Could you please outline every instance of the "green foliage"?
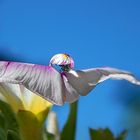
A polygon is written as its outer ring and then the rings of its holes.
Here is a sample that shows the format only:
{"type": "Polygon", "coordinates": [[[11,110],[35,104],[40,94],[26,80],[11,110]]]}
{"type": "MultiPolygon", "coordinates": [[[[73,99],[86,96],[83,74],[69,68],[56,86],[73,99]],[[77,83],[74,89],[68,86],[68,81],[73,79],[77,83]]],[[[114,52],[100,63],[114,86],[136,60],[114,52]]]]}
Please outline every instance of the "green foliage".
{"type": "Polygon", "coordinates": [[[122,134],[121,133],[119,137],[115,138],[113,134],[108,128],[104,129],[100,129],[96,130],[90,128],[89,131],[91,140],[124,140],[125,138],[126,133],[124,131],[122,134]]]}
{"type": "Polygon", "coordinates": [[[7,140],[21,140],[21,137],[18,135],[20,134],[13,131],[8,131],[7,134],[7,140]]]}
{"type": "MultiPolygon", "coordinates": [[[[46,136],[48,138],[44,140],[75,140],[76,132],[76,127],[77,123],[76,118],[77,120],[77,114],[78,102],[75,103],[71,104],[70,107],[70,112],[66,123],[60,135],[60,139],[59,139],[54,135],[47,132],[46,131],[46,136]]],[[[126,135],[126,132],[122,132],[119,136],[115,138],[112,132],[108,129],[98,129],[100,130],[89,129],[90,137],[91,140],[124,140],[126,135]]]]}
{"type": "MultiPolygon", "coordinates": [[[[46,131],[42,122],[37,116],[29,111],[21,110],[20,109],[16,115],[14,112],[8,104],[0,100],[0,140],[75,140],[76,132],[77,118],[78,102],[74,103],[70,105],[70,112],[66,123],[60,135],[54,135],[47,132],[46,131]]],[[[125,138],[126,133],[124,132],[119,136],[116,139],[114,136],[112,132],[108,129],[103,129],[95,130],[90,128],[89,131],[91,140],[124,140],[125,138]]]]}
{"type": "Polygon", "coordinates": [[[46,140],[75,140],[76,132],[77,116],[78,102],[76,102],[70,105],[70,110],[68,118],[66,123],[60,135],[60,138],[57,137],[59,136],[56,136],[47,132],[46,133],[46,140]]]}
{"type": "Polygon", "coordinates": [[[0,112],[0,140],[4,140],[6,137],[6,128],[4,114],[3,116],[2,112],[0,112]]]}
{"type": "Polygon", "coordinates": [[[42,135],[43,130],[42,132],[43,129],[42,126],[43,128],[42,124],[40,124],[39,120],[37,118],[32,112],[23,110],[19,110],[21,111],[18,111],[17,116],[19,123],[22,135],[23,135],[24,140],[40,140],[44,139],[42,137],[43,133],[42,135]]]}
{"type": "Polygon", "coordinates": [[[77,116],[77,114],[78,102],[76,102],[70,105],[70,111],[67,122],[66,123],[62,131],[60,138],[60,140],[75,140],[76,130],[77,116]]]}
{"type": "Polygon", "coordinates": [[[125,140],[125,139],[127,135],[127,131],[123,131],[115,140],[125,140]]]}
{"type": "Polygon", "coordinates": [[[21,140],[20,134],[19,127],[16,117],[16,116],[10,106],[6,103],[0,100],[0,140],[21,140]]]}
{"type": "Polygon", "coordinates": [[[39,117],[35,115],[29,111],[21,110],[16,114],[14,112],[10,106],[9,104],[5,103],[5,102],[0,100],[0,140],[43,140],[44,126],[41,120],[36,117],[39,117]]]}
{"type": "Polygon", "coordinates": [[[58,138],[53,134],[46,132],[46,136],[45,134],[46,139],[44,140],[58,140],[58,138]]]}

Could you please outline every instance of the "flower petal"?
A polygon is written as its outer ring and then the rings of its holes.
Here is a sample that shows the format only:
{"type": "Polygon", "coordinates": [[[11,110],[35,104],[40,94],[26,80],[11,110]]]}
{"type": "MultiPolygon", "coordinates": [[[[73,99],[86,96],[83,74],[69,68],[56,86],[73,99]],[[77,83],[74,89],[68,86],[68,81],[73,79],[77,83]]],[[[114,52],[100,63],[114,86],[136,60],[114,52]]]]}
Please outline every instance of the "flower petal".
{"type": "MultiPolygon", "coordinates": [[[[17,84],[24,85],[25,87],[49,101],[55,104],[62,105],[64,104],[65,98],[65,93],[63,85],[63,81],[60,73],[50,66],[44,66],[32,64],[23,63],[13,62],[9,62],[9,63],[4,73],[0,78],[0,82],[4,82],[17,84]]],[[[5,67],[1,65],[4,63],[0,62],[0,67],[1,68],[5,67]]]]}
{"type": "Polygon", "coordinates": [[[0,98],[5,100],[3,101],[5,101],[11,105],[15,112],[19,111],[17,110],[20,109],[24,109],[24,106],[20,98],[20,95],[18,95],[21,93],[19,92],[18,91],[18,85],[5,83],[0,83],[0,93],[2,98],[0,98]],[[16,94],[18,93],[20,93],[19,94],[16,94]]]}

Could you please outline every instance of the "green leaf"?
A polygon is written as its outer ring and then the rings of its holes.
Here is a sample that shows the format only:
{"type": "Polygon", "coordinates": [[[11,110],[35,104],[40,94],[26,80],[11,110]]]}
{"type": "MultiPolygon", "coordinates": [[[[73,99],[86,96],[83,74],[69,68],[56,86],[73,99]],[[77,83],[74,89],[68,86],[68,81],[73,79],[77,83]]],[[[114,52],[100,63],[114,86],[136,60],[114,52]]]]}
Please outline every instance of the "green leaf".
{"type": "Polygon", "coordinates": [[[0,112],[0,140],[5,140],[7,136],[6,131],[6,121],[4,115],[3,116],[2,112],[0,112]]]}
{"type": "Polygon", "coordinates": [[[0,126],[0,140],[6,140],[7,136],[6,131],[2,128],[0,126]]]}
{"type": "Polygon", "coordinates": [[[100,129],[96,130],[90,128],[89,130],[90,134],[90,136],[91,140],[124,140],[125,138],[125,136],[126,132],[122,132],[119,137],[115,138],[113,134],[108,128],[104,129],[100,129]]]}
{"type": "Polygon", "coordinates": [[[46,136],[47,140],[57,140],[56,136],[50,133],[46,132],[46,136]]]}
{"type": "MultiPolygon", "coordinates": [[[[13,136],[14,140],[21,140],[20,136],[19,127],[16,116],[12,109],[8,104],[3,101],[0,100],[0,140],[5,140],[7,136],[7,140],[8,140],[8,136],[9,134],[13,136]],[[12,132],[12,134],[10,133],[8,132],[12,132]],[[14,132],[14,136],[13,134],[14,132]]],[[[11,140],[10,138],[9,140],[11,140]]]]}
{"type": "Polygon", "coordinates": [[[44,125],[41,123],[39,121],[35,115],[31,112],[30,111],[20,110],[17,115],[18,117],[19,122],[22,135],[24,139],[25,140],[42,140],[43,138],[43,129],[44,125]]]}
{"type": "Polygon", "coordinates": [[[4,115],[1,111],[0,114],[0,128],[4,130],[6,130],[6,120],[4,115]]]}
{"type": "Polygon", "coordinates": [[[60,140],[75,140],[76,128],[77,118],[77,114],[78,102],[76,102],[70,105],[70,111],[68,119],[62,131],[60,138],[60,140]]]}
{"type": "Polygon", "coordinates": [[[125,140],[127,133],[127,131],[123,131],[116,139],[117,140],[125,140]]]}
{"type": "Polygon", "coordinates": [[[113,140],[113,136],[109,129],[107,129],[101,130],[103,129],[96,130],[90,129],[90,134],[91,140],[113,140]]]}
{"type": "Polygon", "coordinates": [[[5,119],[7,123],[6,122],[6,126],[8,130],[17,131],[18,133],[19,127],[17,121],[16,116],[11,107],[6,103],[0,100],[0,108],[1,112],[4,116],[5,119]]]}
{"type": "Polygon", "coordinates": [[[7,140],[21,140],[21,139],[17,133],[13,131],[8,131],[7,134],[7,140]]]}

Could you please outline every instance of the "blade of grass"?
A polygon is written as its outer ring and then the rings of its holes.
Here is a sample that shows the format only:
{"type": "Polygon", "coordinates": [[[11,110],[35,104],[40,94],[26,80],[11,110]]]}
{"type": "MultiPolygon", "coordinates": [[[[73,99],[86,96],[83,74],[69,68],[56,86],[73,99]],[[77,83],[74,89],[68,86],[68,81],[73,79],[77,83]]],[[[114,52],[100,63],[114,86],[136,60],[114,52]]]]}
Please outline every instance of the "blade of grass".
{"type": "Polygon", "coordinates": [[[66,123],[61,133],[60,140],[75,140],[76,129],[77,117],[78,102],[76,102],[70,105],[70,111],[67,122],[66,123]]]}

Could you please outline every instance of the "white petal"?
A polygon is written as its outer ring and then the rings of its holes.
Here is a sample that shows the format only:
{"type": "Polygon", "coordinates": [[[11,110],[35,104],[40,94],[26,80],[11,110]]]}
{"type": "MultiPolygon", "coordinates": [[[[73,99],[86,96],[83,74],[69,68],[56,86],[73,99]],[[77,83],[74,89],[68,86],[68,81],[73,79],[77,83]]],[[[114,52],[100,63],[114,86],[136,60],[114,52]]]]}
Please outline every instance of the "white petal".
{"type": "Polygon", "coordinates": [[[74,72],[66,73],[65,74],[70,85],[81,95],[86,95],[98,84],[106,80],[112,78],[110,79],[122,80],[126,80],[134,84],[139,85],[140,85],[140,81],[136,80],[134,76],[130,73],[126,71],[116,69],[112,68],[92,68],[94,69],[80,70],[74,72]]]}
{"type": "Polygon", "coordinates": [[[64,97],[65,91],[62,78],[60,73],[50,66],[45,66],[30,64],[22,63],[12,62],[10,63],[9,63],[4,74],[0,77],[0,81],[3,82],[5,82],[19,84],[23,85],[22,84],[27,88],[33,92],[37,94],[51,102],[55,104],[61,105],[64,104],[64,97]]]}

